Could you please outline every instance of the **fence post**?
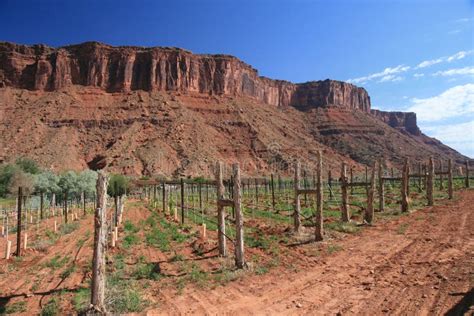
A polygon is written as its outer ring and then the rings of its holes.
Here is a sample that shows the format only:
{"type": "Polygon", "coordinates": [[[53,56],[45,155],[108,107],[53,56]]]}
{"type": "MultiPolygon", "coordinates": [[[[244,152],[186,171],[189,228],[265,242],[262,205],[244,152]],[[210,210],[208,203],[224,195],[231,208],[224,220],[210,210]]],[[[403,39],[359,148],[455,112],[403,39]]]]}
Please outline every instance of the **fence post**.
{"type": "Polygon", "coordinates": [[[181,224],[184,224],[185,216],[185,209],[184,200],[185,202],[184,195],[184,179],[182,178],[180,179],[181,191],[181,224]]]}
{"type": "Polygon", "coordinates": [[[67,189],[64,193],[64,210],[65,222],[67,225],[68,221],[68,191],[67,189]]]}
{"type": "Polygon", "coordinates": [[[401,211],[403,212],[407,212],[408,210],[408,199],[409,173],[408,158],[405,158],[402,173],[401,194],[401,211]]]}
{"type": "Polygon", "coordinates": [[[375,175],[376,163],[374,162],[372,167],[371,174],[370,186],[368,190],[367,199],[367,207],[365,213],[364,219],[367,223],[371,224],[373,222],[374,214],[374,210],[373,205],[375,190],[375,175]]]}
{"type": "Polygon", "coordinates": [[[343,161],[341,167],[341,187],[342,203],[341,216],[341,220],[344,222],[349,222],[350,219],[348,202],[347,189],[347,170],[346,165],[343,161]]]}
{"type": "Polygon", "coordinates": [[[432,206],[434,204],[433,197],[433,188],[434,166],[433,157],[430,157],[429,162],[428,170],[427,187],[427,196],[428,206],[432,206]]]}
{"type": "Polygon", "coordinates": [[[421,161],[418,165],[418,192],[421,193],[422,193],[422,166],[421,161]]]}
{"type": "Polygon", "coordinates": [[[442,190],[444,189],[444,186],[443,182],[444,178],[443,173],[443,161],[441,160],[439,161],[440,171],[440,182],[439,189],[442,190]]]}
{"type": "Polygon", "coordinates": [[[217,194],[217,198],[218,228],[218,240],[219,256],[226,256],[227,254],[226,244],[225,229],[225,213],[223,205],[218,202],[224,198],[225,188],[223,182],[223,165],[220,161],[217,163],[216,170],[217,194]]]}
{"type": "Polygon", "coordinates": [[[104,302],[105,296],[106,271],[105,253],[107,242],[107,224],[106,220],[107,198],[107,191],[108,179],[106,175],[103,171],[99,171],[96,187],[97,195],[97,204],[95,214],[95,225],[94,244],[92,280],[91,299],[92,309],[100,313],[105,313],[105,306],[104,302]]]}
{"type": "Polygon", "coordinates": [[[452,163],[452,159],[449,159],[448,162],[448,191],[449,199],[453,199],[453,176],[452,163]]]}
{"type": "Polygon", "coordinates": [[[379,209],[380,211],[384,211],[385,198],[384,195],[384,187],[383,170],[383,166],[384,162],[382,158],[379,159],[378,172],[378,187],[379,205],[379,209]]]}
{"type": "Polygon", "coordinates": [[[21,257],[21,240],[22,220],[22,193],[22,187],[18,187],[18,201],[17,206],[18,210],[17,215],[17,246],[16,255],[17,257],[21,257]]]}
{"type": "Polygon", "coordinates": [[[241,207],[241,180],[239,164],[235,163],[233,166],[233,198],[235,214],[236,235],[235,246],[235,263],[237,268],[242,269],[245,263],[244,260],[244,246],[243,215],[241,207]]]}
{"type": "Polygon", "coordinates": [[[332,182],[332,177],[331,170],[328,170],[328,181],[329,193],[329,197],[331,201],[333,199],[332,182]]]}
{"type": "Polygon", "coordinates": [[[322,155],[321,151],[317,151],[317,173],[316,177],[317,177],[316,187],[317,191],[316,196],[316,202],[315,227],[315,241],[322,241],[324,237],[323,218],[323,201],[322,178],[322,155]]]}
{"type": "Polygon", "coordinates": [[[272,202],[272,206],[274,213],[275,211],[275,200],[274,183],[274,176],[272,172],[271,177],[271,186],[272,202]]]}
{"type": "Polygon", "coordinates": [[[301,223],[300,216],[300,207],[301,209],[300,197],[299,193],[300,187],[300,170],[301,166],[300,161],[296,161],[295,165],[294,186],[295,193],[294,210],[294,228],[295,232],[298,232],[300,228],[301,223]]]}
{"type": "MultiPolygon", "coordinates": [[[[354,182],[353,179],[353,167],[351,164],[350,169],[350,183],[352,184],[354,182]]],[[[352,185],[350,188],[350,194],[353,195],[354,193],[354,188],[352,185]]]]}
{"type": "Polygon", "coordinates": [[[468,188],[469,188],[470,184],[469,173],[469,162],[466,158],[465,165],[466,170],[465,187],[468,188]]]}

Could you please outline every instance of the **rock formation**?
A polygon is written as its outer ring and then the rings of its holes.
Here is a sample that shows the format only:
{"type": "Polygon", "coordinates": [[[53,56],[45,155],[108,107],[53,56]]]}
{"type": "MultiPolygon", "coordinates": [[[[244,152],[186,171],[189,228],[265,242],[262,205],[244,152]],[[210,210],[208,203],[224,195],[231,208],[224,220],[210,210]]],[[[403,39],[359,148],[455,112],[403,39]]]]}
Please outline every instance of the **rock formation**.
{"type": "Polygon", "coordinates": [[[412,112],[390,112],[378,110],[372,110],[370,112],[372,115],[386,123],[392,127],[402,131],[405,131],[412,135],[416,136],[420,136],[422,134],[421,131],[417,125],[416,113],[412,112]]]}
{"type": "Polygon", "coordinates": [[[175,91],[179,92],[250,97],[267,104],[280,107],[293,106],[302,110],[317,107],[328,107],[333,106],[370,111],[370,99],[366,90],[347,83],[329,80],[295,84],[290,82],[260,77],[255,69],[236,58],[228,55],[201,55],[177,48],[155,47],[151,48],[137,47],[115,47],[95,42],[90,42],[58,48],[53,48],[43,45],[29,46],[3,42],[0,45],[0,87],[7,86],[32,90],[55,91],[71,85],[78,85],[98,87],[108,92],[128,92],[133,90],[156,91],[175,91]]]}

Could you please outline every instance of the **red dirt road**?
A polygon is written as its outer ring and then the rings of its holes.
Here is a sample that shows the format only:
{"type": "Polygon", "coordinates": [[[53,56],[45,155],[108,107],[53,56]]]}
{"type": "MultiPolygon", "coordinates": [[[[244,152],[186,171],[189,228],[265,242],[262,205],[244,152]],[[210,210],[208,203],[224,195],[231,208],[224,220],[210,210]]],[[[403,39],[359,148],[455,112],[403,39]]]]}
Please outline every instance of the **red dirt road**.
{"type": "MultiPolygon", "coordinates": [[[[459,192],[455,201],[445,201],[442,205],[423,209],[390,221],[376,223],[374,227],[366,229],[359,235],[349,237],[336,244],[341,247],[331,254],[322,254],[306,264],[296,272],[278,268],[263,276],[251,276],[212,290],[190,290],[179,296],[160,293],[164,300],[159,309],[148,313],[187,314],[264,314],[268,315],[283,314],[363,314],[367,315],[384,314],[433,315],[449,313],[455,315],[471,306],[472,313],[474,274],[473,264],[474,260],[474,190],[459,192]]],[[[309,244],[303,247],[313,247],[309,244]]]]}

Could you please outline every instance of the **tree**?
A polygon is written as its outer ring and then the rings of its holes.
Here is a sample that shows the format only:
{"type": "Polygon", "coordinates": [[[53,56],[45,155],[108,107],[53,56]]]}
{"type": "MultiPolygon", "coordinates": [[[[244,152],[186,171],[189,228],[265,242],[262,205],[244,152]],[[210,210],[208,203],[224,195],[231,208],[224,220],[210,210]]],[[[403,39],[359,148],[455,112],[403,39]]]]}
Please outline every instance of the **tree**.
{"type": "Polygon", "coordinates": [[[36,176],[35,183],[35,187],[36,191],[44,193],[56,193],[60,192],[59,181],[59,177],[51,171],[45,171],[36,176]]]}
{"type": "Polygon", "coordinates": [[[115,197],[125,195],[128,189],[129,183],[129,182],[128,178],[122,175],[117,174],[113,174],[110,178],[107,191],[109,196],[115,197]]]}
{"type": "Polygon", "coordinates": [[[6,164],[6,165],[0,167],[0,197],[5,197],[9,192],[11,180],[14,174],[18,171],[18,167],[15,165],[10,164],[6,164]]]}
{"type": "Polygon", "coordinates": [[[78,176],[76,172],[72,171],[68,171],[60,175],[58,184],[61,191],[63,192],[67,192],[72,194],[79,193],[78,186],[78,176]]]}
{"type": "Polygon", "coordinates": [[[22,158],[18,158],[15,163],[20,169],[26,173],[33,174],[39,174],[41,171],[40,167],[38,165],[34,160],[28,158],[20,157],[22,158]]]}
{"type": "Polygon", "coordinates": [[[18,190],[18,186],[23,188],[23,195],[26,196],[32,193],[33,193],[34,187],[34,183],[35,181],[34,176],[19,169],[16,169],[13,174],[10,180],[9,187],[9,192],[14,193],[18,190]]]}

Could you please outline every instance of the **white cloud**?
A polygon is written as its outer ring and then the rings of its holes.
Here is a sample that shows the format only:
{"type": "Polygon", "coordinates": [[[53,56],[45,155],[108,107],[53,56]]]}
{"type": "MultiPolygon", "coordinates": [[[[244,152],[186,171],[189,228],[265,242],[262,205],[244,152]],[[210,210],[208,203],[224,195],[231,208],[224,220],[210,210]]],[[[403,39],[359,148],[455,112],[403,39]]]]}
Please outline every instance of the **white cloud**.
{"type": "Polygon", "coordinates": [[[469,121],[461,123],[444,125],[431,125],[422,127],[429,135],[436,138],[451,147],[455,149],[472,157],[474,157],[474,120],[469,121]]]}
{"type": "Polygon", "coordinates": [[[435,72],[433,75],[434,76],[448,76],[467,75],[474,75],[474,66],[470,66],[472,67],[456,68],[450,69],[442,71],[435,72]]]}
{"type": "Polygon", "coordinates": [[[424,68],[429,67],[433,65],[445,62],[451,62],[453,61],[462,59],[471,54],[474,52],[473,50],[469,50],[471,51],[460,51],[450,56],[444,57],[442,57],[435,59],[423,61],[416,66],[415,69],[424,68]]]}
{"type": "Polygon", "coordinates": [[[431,122],[440,121],[451,118],[468,115],[474,115],[474,84],[466,84],[453,87],[436,96],[422,99],[415,98],[411,100],[412,105],[407,110],[416,113],[418,118],[421,122],[431,122]]]}
{"type": "Polygon", "coordinates": [[[379,83],[386,82],[395,82],[403,80],[403,77],[394,75],[387,75],[383,77],[378,81],[379,83]]]}
{"type": "Polygon", "coordinates": [[[462,23],[466,23],[472,20],[472,18],[461,18],[456,20],[453,22],[462,23]]]}
{"type": "MultiPolygon", "coordinates": [[[[410,66],[400,65],[397,66],[392,68],[390,67],[384,69],[383,71],[366,76],[347,80],[350,83],[365,83],[371,80],[377,79],[381,78],[382,79],[378,82],[393,81],[392,79],[393,78],[388,76],[408,71],[410,68],[410,66]],[[383,79],[383,78],[387,78],[385,77],[390,77],[384,80],[383,79]]],[[[398,81],[402,79],[400,76],[399,79],[398,79],[394,81],[398,81]]]]}
{"type": "Polygon", "coordinates": [[[425,76],[425,74],[421,73],[416,73],[413,75],[415,78],[419,78],[425,76]]]}

